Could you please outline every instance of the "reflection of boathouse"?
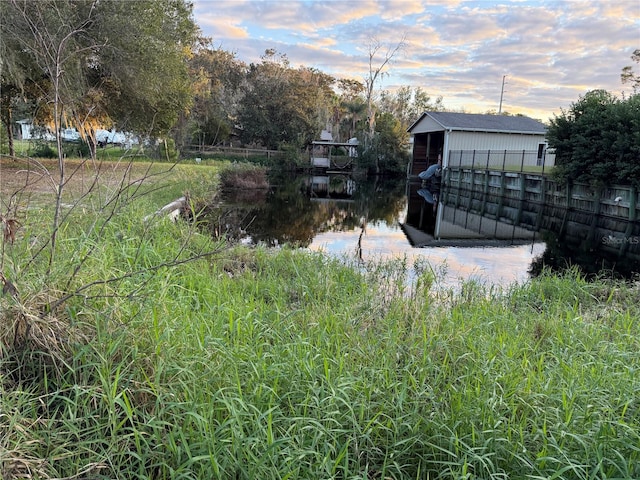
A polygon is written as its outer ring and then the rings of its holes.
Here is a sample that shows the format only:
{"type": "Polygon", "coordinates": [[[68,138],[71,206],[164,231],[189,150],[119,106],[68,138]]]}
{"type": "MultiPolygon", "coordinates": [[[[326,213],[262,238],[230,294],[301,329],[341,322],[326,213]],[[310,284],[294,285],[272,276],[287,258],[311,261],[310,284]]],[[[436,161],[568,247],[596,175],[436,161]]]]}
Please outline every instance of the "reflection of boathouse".
{"type": "Polygon", "coordinates": [[[441,187],[436,198],[425,194],[423,184],[409,183],[407,221],[401,226],[413,246],[431,246],[453,244],[491,245],[497,242],[515,244],[534,240],[540,236],[539,232],[551,232],[563,243],[576,251],[599,252],[604,258],[609,257],[619,261],[640,262],[640,191],[633,186],[612,186],[599,188],[580,184],[559,184],[545,176],[518,172],[450,167],[445,170],[441,187]]]}
{"type": "Polygon", "coordinates": [[[313,201],[324,200],[350,200],[356,190],[356,183],[350,176],[341,174],[333,174],[331,175],[314,175],[309,178],[308,191],[310,196],[313,201]]]}
{"type": "Polygon", "coordinates": [[[410,244],[415,247],[436,246],[481,246],[514,245],[524,243],[529,243],[536,238],[536,232],[524,226],[493,217],[485,215],[470,203],[464,204],[456,204],[455,197],[460,191],[447,186],[436,194],[428,195],[428,190],[419,184],[408,183],[407,199],[408,203],[406,220],[401,226],[410,244]]]}

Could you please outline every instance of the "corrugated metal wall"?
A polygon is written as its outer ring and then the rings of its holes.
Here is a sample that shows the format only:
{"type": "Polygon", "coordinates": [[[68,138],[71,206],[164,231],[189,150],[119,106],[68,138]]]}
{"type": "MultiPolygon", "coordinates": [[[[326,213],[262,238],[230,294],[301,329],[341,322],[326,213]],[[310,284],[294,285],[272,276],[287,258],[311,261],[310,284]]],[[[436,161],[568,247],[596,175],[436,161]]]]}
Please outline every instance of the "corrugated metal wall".
{"type": "Polygon", "coordinates": [[[521,150],[534,151],[538,149],[538,145],[546,143],[544,135],[505,134],[501,133],[471,132],[466,132],[454,131],[449,134],[449,139],[448,150],[521,150]]]}

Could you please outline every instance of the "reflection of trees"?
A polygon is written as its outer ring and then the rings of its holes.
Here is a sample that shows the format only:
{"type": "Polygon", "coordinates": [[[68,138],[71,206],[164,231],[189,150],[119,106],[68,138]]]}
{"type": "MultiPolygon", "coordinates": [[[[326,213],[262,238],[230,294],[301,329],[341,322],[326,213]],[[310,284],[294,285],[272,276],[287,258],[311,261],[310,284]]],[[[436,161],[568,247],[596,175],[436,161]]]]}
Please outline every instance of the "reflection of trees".
{"type": "Polygon", "coordinates": [[[203,216],[208,224],[208,228],[214,236],[223,236],[235,242],[251,237],[251,242],[274,246],[286,243],[304,247],[309,245],[315,236],[325,231],[347,231],[361,228],[365,218],[370,222],[380,221],[390,223],[394,222],[404,205],[404,182],[396,180],[394,182],[378,179],[369,181],[358,180],[356,190],[350,202],[338,201],[313,202],[308,193],[304,176],[291,179],[274,178],[270,179],[273,186],[269,191],[235,191],[225,192],[225,198],[221,205],[209,205],[203,216]]]}
{"type": "Polygon", "coordinates": [[[390,224],[396,221],[401,211],[405,206],[406,182],[402,179],[390,177],[376,177],[366,182],[359,183],[357,193],[360,201],[362,202],[361,211],[366,212],[369,222],[381,221],[390,224]]]}
{"type": "Polygon", "coordinates": [[[541,236],[547,247],[542,255],[534,259],[529,269],[529,273],[533,277],[540,275],[545,268],[555,272],[562,272],[572,268],[578,267],[582,273],[589,277],[605,274],[617,277],[630,278],[640,273],[640,262],[629,259],[618,259],[602,250],[596,241],[588,245],[580,244],[559,238],[555,233],[544,231],[541,236]]]}

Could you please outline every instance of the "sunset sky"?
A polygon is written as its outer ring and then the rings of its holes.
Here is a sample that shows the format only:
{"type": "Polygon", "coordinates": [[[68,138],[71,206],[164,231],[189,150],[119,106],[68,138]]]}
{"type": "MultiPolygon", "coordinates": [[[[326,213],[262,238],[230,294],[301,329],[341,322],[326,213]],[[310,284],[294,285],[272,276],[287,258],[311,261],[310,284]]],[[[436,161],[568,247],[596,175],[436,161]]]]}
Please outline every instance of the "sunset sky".
{"type": "Polygon", "coordinates": [[[482,0],[326,0],[322,1],[284,0],[194,0],[194,16],[204,35],[210,37],[214,47],[234,52],[238,59],[249,63],[258,62],[266,49],[273,48],[288,57],[292,66],[314,67],[333,76],[352,78],[362,81],[367,74],[369,45],[376,41],[385,49],[396,45],[405,37],[405,47],[394,59],[378,88],[392,90],[403,85],[421,87],[433,97],[442,96],[445,108],[473,113],[498,110],[503,76],[506,75],[502,111],[527,115],[546,122],[591,89],[604,89],[618,96],[630,93],[630,87],[621,84],[620,75],[623,66],[632,65],[637,73],[640,67],[631,60],[632,51],[640,47],[640,0],[522,0],[504,1],[482,0]]]}

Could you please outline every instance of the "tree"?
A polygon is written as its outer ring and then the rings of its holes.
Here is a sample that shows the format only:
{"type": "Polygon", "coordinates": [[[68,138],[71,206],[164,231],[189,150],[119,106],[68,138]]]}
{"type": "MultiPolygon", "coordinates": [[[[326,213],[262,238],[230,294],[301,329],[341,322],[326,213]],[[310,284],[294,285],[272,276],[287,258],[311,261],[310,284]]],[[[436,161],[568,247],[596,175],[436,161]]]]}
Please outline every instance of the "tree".
{"type": "Polygon", "coordinates": [[[555,150],[556,158],[555,176],[564,181],[587,182],[596,185],[619,184],[632,184],[640,187],[640,113],[640,95],[634,95],[625,100],[620,100],[604,90],[596,90],[587,93],[571,106],[569,110],[551,120],[547,135],[549,146],[555,150]]]}
{"type": "Polygon", "coordinates": [[[193,106],[188,115],[183,116],[177,127],[176,137],[183,143],[203,145],[213,145],[228,140],[236,122],[240,101],[244,93],[244,86],[247,68],[246,64],[236,59],[234,54],[220,49],[211,49],[207,43],[202,48],[198,49],[189,63],[194,95],[193,106]]]}
{"type": "Polygon", "coordinates": [[[282,144],[287,144],[302,147],[310,143],[319,133],[331,115],[328,107],[331,103],[333,78],[317,70],[303,67],[292,69],[285,54],[278,54],[275,50],[267,50],[260,64],[250,64],[245,94],[240,103],[238,118],[241,128],[241,138],[244,143],[254,142],[275,150],[282,144]]]}
{"type": "Polygon", "coordinates": [[[368,73],[365,79],[365,95],[367,107],[367,116],[368,128],[365,138],[365,148],[367,148],[372,144],[375,133],[376,110],[375,101],[375,87],[379,79],[384,76],[386,67],[393,58],[405,45],[403,36],[401,41],[393,47],[387,48],[383,55],[382,60],[378,63],[376,59],[384,46],[376,39],[372,38],[368,46],[368,73]]]}
{"type": "Polygon", "coordinates": [[[443,111],[444,109],[441,96],[437,97],[433,102],[431,97],[425,90],[420,87],[413,88],[408,86],[403,86],[394,92],[386,91],[382,92],[379,104],[379,110],[393,114],[401,123],[406,130],[426,111],[443,111]]]}
{"type": "Polygon", "coordinates": [[[402,173],[406,172],[407,165],[409,158],[408,148],[409,142],[409,134],[407,130],[400,120],[392,114],[387,112],[379,113],[376,122],[376,134],[373,141],[372,149],[375,153],[375,157],[377,160],[377,169],[378,173],[402,173]]]}
{"type": "Polygon", "coordinates": [[[333,106],[332,127],[332,131],[334,140],[339,141],[344,141],[357,136],[357,128],[359,123],[366,108],[362,94],[364,90],[363,84],[356,80],[343,78],[336,81],[337,91],[333,97],[332,108],[333,106]]]}
{"type": "Polygon", "coordinates": [[[245,94],[240,105],[238,118],[241,128],[241,140],[245,143],[258,143],[268,148],[277,149],[279,142],[289,138],[288,129],[288,120],[285,116],[285,100],[288,89],[288,72],[290,68],[288,58],[284,55],[277,56],[275,50],[267,50],[260,64],[250,64],[246,80],[247,82],[245,94]]]}
{"type": "Polygon", "coordinates": [[[31,115],[39,121],[46,117],[47,104],[43,102],[43,95],[50,90],[50,83],[35,61],[34,57],[26,52],[22,44],[22,38],[18,35],[10,35],[10,29],[20,22],[19,12],[11,8],[9,3],[2,1],[0,5],[0,54],[0,118],[6,130],[10,156],[14,156],[12,124],[13,124],[13,114],[16,109],[24,108],[31,103],[35,114],[31,115]],[[36,105],[42,105],[46,108],[35,109],[36,105]]]}
{"type": "MultiPolygon", "coordinates": [[[[189,87],[185,61],[190,50],[189,37],[193,24],[185,15],[191,8],[180,0],[139,0],[134,2],[50,0],[0,0],[0,68],[4,107],[11,111],[19,96],[26,96],[42,111],[50,107],[49,120],[55,123],[58,149],[58,169],[29,157],[14,157],[26,167],[8,174],[10,190],[0,198],[0,222],[4,231],[0,238],[0,284],[2,288],[2,320],[0,327],[0,349],[4,367],[8,365],[11,371],[34,391],[40,389],[45,395],[71,373],[74,355],[95,338],[89,331],[112,329],[106,313],[113,298],[133,301],[156,272],[213,255],[225,248],[222,244],[206,252],[195,246],[193,229],[188,235],[182,227],[172,233],[186,233],[172,253],[166,249],[151,258],[140,254],[153,238],[165,243],[168,235],[159,235],[151,214],[137,227],[129,229],[133,204],[162,185],[146,186],[151,177],[165,174],[175,165],[167,165],[164,172],[150,165],[134,168],[131,160],[118,162],[106,176],[99,162],[66,162],[62,152],[59,127],[67,120],[82,128],[101,118],[121,121],[148,133],[162,133],[170,127],[178,111],[188,105],[189,87]],[[108,234],[128,230],[126,242],[134,255],[125,254],[114,269],[104,268],[99,258],[107,243],[122,244],[122,236],[108,234]],[[34,207],[25,201],[41,179],[52,188],[53,201],[38,205],[39,215],[23,214],[34,207]],[[50,217],[49,229],[43,228],[41,214],[50,217]],[[69,234],[62,250],[57,235],[69,234]],[[74,188],[68,183],[75,174],[81,177],[74,188]],[[40,382],[54,372],[59,381],[40,382]],[[5,98],[6,86],[15,86],[5,98]]],[[[170,205],[195,218],[187,198],[170,205]]],[[[77,466],[75,472],[89,473],[94,467],[77,466]]],[[[20,475],[17,470],[0,467],[1,472],[20,475]]]]}
{"type": "Polygon", "coordinates": [[[97,90],[101,96],[106,114],[122,129],[154,137],[166,135],[175,124],[181,112],[186,112],[190,106],[193,98],[188,66],[199,31],[192,18],[192,5],[184,0],[137,0],[133,2],[124,2],[120,0],[100,0],[98,5],[99,13],[95,26],[95,44],[101,46],[93,52],[89,66],[90,87],[97,90]]]}
{"type": "Polygon", "coordinates": [[[351,138],[358,137],[358,129],[364,113],[366,112],[366,104],[363,99],[359,97],[352,98],[354,99],[343,101],[342,103],[345,109],[345,115],[344,119],[348,133],[346,138],[351,138]]]}
{"type": "Polygon", "coordinates": [[[2,54],[2,87],[12,84],[21,89],[28,81],[37,82],[45,77],[51,84],[42,101],[52,106],[49,122],[57,132],[64,123],[74,125],[89,142],[95,146],[95,128],[100,125],[116,124],[131,131],[157,136],[168,132],[180,111],[188,107],[191,97],[186,61],[198,31],[191,17],[191,5],[182,0],[139,0],[135,2],[123,2],[118,0],[43,0],[36,2],[21,0],[6,0],[1,3],[3,21],[0,25],[0,50],[2,54]]]}
{"type": "MultiPolygon", "coordinates": [[[[633,66],[625,66],[622,70],[621,76],[621,80],[623,84],[630,84],[632,88],[634,93],[638,93],[640,89],[640,75],[633,72],[633,66]]],[[[640,49],[636,49],[631,56],[631,59],[636,63],[640,64],[640,49]]]]}
{"type": "Polygon", "coordinates": [[[191,6],[182,0],[139,0],[135,2],[123,2],[116,0],[4,0],[0,5],[3,20],[0,24],[0,50],[3,54],[1,76],[2,84],[14,84],[22,91],[29,81],[36,83],[45,78],[50,86],[44,93],[43,102],[51,106],[51,122],[55,130],[58,155],[58,175],[56,179],[56,200],[50,237],[49,266],[54,262],[57,232],[60,226],[63,191],[67,181],[60,129],[64,123],[73,123],[87,140],[91,140],[95,152],[95,126],[110,119],[128,125],[134,130],[155,134],[166,132],[175,120],[178,110],[188,105],[190,94],[185,60],[197,30],[190,16],[191,6]]]}
{"type": "Polygon", "coordinates": [[[372,140],[375,130],[375,115],[376,111],[375,104],[375,88],[377,81],[384,76],[386,67],[393,58],[404,46],[405,46],[404,37],[396,46],[387,48],[380,63],[376,63],[377,57],[384,46],[376,39],[372,38],[368,46],[368,73],[365,79],[365,95],[367,104],[368,124],[368,137],[372,140]]]}
{"type": "Polygon", "coordinates": [[[3,62],[3,74],[6,68],[9,73],[2,77],[3,82],[13,82],[21,87],[30,77],[45,76],[51,81],[51,88],[47,99],[53,107],[53,121],[56,133],[59,174],[57,181],[57,192],[50,239],[49,269],[53,264],[56,248],[56,240],[61,216],[62,194],[67,180],[60,133],[60,128],[66,107],[72,110],[81,88],[81,77],[82,59],[92,47],[86,43],[86,34],[94,18],[96,2],[84,2],[79,4],[69,1],[44,1],[35,3],[17,0],[10,0],[2,3],[2,13],[12,20],[9,26],[2,21],[2,51],[9,54],[9,60],[3,62]]]}
{"type": "Polygon", "coordinates": [[[15,154],[12,129],[13,119],[13,114],[15,102],[19,95],[19,89],[14,85],[8,84],[4,84],[0,90],[0,119],[5,129],[2,135],[6,134],[8,145],[8,154],[13,157],[15,154]]]}

